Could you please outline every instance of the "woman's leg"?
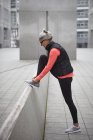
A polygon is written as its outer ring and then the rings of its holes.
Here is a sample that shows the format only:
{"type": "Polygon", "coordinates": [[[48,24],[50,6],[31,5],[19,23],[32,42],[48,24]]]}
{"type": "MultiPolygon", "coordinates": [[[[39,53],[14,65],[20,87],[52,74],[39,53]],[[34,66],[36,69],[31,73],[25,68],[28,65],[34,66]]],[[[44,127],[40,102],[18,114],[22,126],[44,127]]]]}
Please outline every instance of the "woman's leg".
{"type": "Polygon", "coordinates": [[[39,75],[42,71],[46,65],[48,61],[48,57],[45,55],[41,55],[39,59],[37,72],[37,75],[39,75]]]}
{"type": "Polygon", "coordinates": [[[73,124],[76,126],[78,126],[78,121],[77,114],[77,110],[75,106],[73,101],[72,96],[71,86],[72,78],[65,78],[63,79],[59,79],[59,83],[63,94],[65,100],[68,106],[72,116],[73,120],[73,124]]]}
{"type": "MultiPolygon", "coordinates": [[[[48,57],[45,55],[41,55],[39,59],[37,72],[37,76],[40,74],[46,65],[48,60],[48,57]]],[[[40,81],[35,82],[32,80],[28,80],[24,81],[27,83],[32,87],[39,87],[40,85],[40,81]]],[[[34,79],[36,77],[35,75],[34,79]]]]}

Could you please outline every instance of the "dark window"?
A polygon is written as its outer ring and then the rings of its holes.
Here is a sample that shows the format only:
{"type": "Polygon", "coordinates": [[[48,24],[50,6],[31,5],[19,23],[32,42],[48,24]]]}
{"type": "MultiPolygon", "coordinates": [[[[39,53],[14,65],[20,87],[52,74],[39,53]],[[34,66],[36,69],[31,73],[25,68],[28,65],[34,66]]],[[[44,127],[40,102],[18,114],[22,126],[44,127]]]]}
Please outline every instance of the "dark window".
{"type": "Polygon", "coordinates": [[[16,6],[16,0],[11,0],[11,8],[15,8],[16,6]]]}
{"type": "Polygon", "coordinates": [[[4,28],[4,40],[8,40],[8,28],[4,28]]]}

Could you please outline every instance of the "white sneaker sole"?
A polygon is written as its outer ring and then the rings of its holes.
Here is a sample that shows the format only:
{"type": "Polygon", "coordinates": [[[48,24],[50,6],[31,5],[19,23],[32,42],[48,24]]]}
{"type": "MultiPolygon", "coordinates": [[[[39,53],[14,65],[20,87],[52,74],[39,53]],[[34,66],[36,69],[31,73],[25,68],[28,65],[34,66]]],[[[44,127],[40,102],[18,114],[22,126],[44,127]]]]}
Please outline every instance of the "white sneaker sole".
{"type": "Polygon", "coordinates": [[[31,84],[27,81],[25,81],[30,87],[35,88],[40,88],[31,84]]]}
{"type": "Polygon", "coordinates": [[[30,87],[35,88],[40,88],[31,84],[29,84],[30,87]]]}
{"type": "Polygon", "coordinates": [[[77,133],[81,132],[81,129],[74,131],[69,132],[71,131],[66,132],[64,133],[70,134],[77,133]]]}

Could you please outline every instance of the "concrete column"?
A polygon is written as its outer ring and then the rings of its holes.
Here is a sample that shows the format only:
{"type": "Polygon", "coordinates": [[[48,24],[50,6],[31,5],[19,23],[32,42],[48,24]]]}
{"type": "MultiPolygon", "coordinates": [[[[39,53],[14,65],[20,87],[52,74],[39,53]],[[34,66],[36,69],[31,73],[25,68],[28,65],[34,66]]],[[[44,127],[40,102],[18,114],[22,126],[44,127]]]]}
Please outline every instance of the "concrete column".
{"type": "Polygon", "coordinates": [[[28,0],[26,3],[26,0],[22,0],[20,3],[20,59],[37,59],[40,55],[41,54],[45,53],[45,50],[41,47],[38,41],[38,37],[43,28],[47,28],[53,33],[54,39],[52,40],[56,41],[62,45],[67,51],[71,59],[76,59],[76,0],[70,0],[72,1],[67,0],[63,1],[57,0],[44,0],[46,1],[40,0],[28,0]],[[49,23],[46,23],[47,22],[49,23]]]}
{"type": "Polygon", "coordinates": [[[70,58],[72,59],[76,59],[76,22],[75,24],[76,13],[72,11],[50,11],[49,14],[49,30],[51,30],[51,32],[52,32],[54,36],[54,40],[59,43],[66,49],[68,53],[70,58]]]}
{"type": "Polygon", "coordinates": [[[43,53],[45,53],[45,51],[43,47],[41,47],[38,40],[39,32],[41,32],[42,28],[44,28],[46,25],[46,19],[45,21],[46,16],[46,12],[34,11],[20,11],[20,59],[38,59],[40,54],[43,53]]]}

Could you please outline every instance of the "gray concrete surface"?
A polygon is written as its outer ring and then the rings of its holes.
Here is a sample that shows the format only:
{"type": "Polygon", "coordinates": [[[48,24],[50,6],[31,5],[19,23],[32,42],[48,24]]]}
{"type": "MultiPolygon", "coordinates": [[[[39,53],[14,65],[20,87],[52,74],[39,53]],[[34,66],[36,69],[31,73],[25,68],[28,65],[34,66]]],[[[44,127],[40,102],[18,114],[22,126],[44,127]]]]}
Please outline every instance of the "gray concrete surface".
{"type": "Polygon", "coordinates": [[[48,75],[41,81],[40,86],[40,88],[35,89],[28,86],[25,89],[23,93],[22,93],[13,109],[5,121],[0,130],[0,140],[21,140],[19,139],[26,140],[42,140],[44,136],[45,121],[46,109],[47,102],[48,86],[49,77],[48,75]]]}
{"type": "Polygon", "coordinates": [[[24,82],[25,80],[30,79],[32,78],[36,71],[37,64],[36,62],[38,61],[19,61],[19,49],[15,48],[7,48],[3,49],[0,49],[0,129],[3,123],[6,119],[9,114],[12,110],[15,104],[19,98],[26,87],[27,86],[24,82]]]}
{"type": "MultiPolygon", "coordinates": [[[[92,48],[90,49],[77,49],[77,61],[71,61],[75,71],[74,70],[75,75],[73,79],[72,85],[73,97],[75,103],[78,109],[79,122],[81,127],[82,132],[77,134],[72,134],[68,135],[64,133],[64,131],[67,127],[72,125],[72,121],[69,110],[68,109],[65,103],[60,90],[59,85],[57,81],[54,77],[50,76],[50,82],[48,91],[49,91],[48,101],[47,112],[46,123],[45,136],[45,140],[75,140],[93,140],[93,72],[92,74],[93,68],[93,50],[92,48]]],[[[29,65],[34,62],[32,61],[20,61],[18,60],[19,50],[17,49],[0,49],[0,70],[1,68],[0,75],[0,126],[1,128],[3,122],[4,122],[16,103],[19,98],[26,87],[25,83],[24,85],[24,80],[31,78],[35,71],[37,66],[37,64],[35,64],[29,65]]]]}
{"type": "Polygon", "coordinates": [[[67,105],[66,105],[61,92],[58,81],[53,77],[51,75],[50,78],[48,93],[48,99],[47,110],[46,121],[45,136],[45,140],[93,140],[93,71],[93,49],[78,49],[77,52],[77,61],[72,61],[72,64],[74,68],[74,73],[75,75],[73,79],[72,86],[73,98],[78,110],[78,115],[80,126],[82,131],[81,133],[73,134],[65,134],[65,129],[72,126],[72,119],[69,111],[67,105]]]}
{"type": "Polygon", "coordinates": [[[5,104],[6,102],[5,106],[6,104],[5,108],[2,108],[1,115],[0,135],[0,140],[8,140],[6,139],[13,140],[21,140],[19,139],[26,140],[42,140],[44,135],[45,119],[46,111],[48,88],[48,75],[41,81],[39,89],[33,89],[26,84],[26,82],[24,86],[24,81],[27,79],[31,79],[35,73],[36,69],[36,62],[38,61],[19,61],[18,59],[19,49],[2,49],[0,53],[1,53],[1,67],[2,67],[0,74],[1,74],[5,75],[6,77],[3,79],[6,80],[6,83],[0,83],[2,85],[1,90],[1,94],[3,90],[7,89],[5,92],[6,95],[0,99],[1,103],[2,103],[1,108],[4,102],[5,104]],[[8,76],[10,71],[12,78],[9,76],[9,80],[8,82],[7,80],[7,76],[5,74],[5,72],[8,76]],[[7,92],[12,94],[7,94],[7,92]],[[11,65],[11,63],[13,64],[15,65],[11,65]],[[14,71],[14,73],[11,72],[14,71]],[[4,62],[4,65],[2,65],[3,64],[4,62]],[[6,63],[6,68],[5,66],[6,63]],[[29,68],[29,72],[28,70],[29,68]],[[15,90],[15,94],[14,92],[15,90]]]}
{"type": "Polygon", "coordinates": [[[54,41],[60,43],[67,51],[71,59],[76,59],[76,0],[68,0],[62,1],[58,0],[54,0],[48,1],[50,0],[45,1],[41,0],[28,0],[28,2],[25,1],[27,0],[22,0],[20,3],[20,7],[19,11],[20,17],[20,58],[21,60],[28,59],[26,60],[33,59],[37,59],[41,53],[45,53],[45,50],[41,47],[38,41],[39,34],[42,30],[43,28],[47,28],[52,32],[54,41]]]}
{"type": "Polygon", "coordinates": [[[21,4],[20,5],[20,9],[21,7],[22,11],[27,10],[32,11],[30,10],[35,11],[37,10],[38,12],[39,10],[42,11],[47,11],[47,10],[51,11],[55,10],[53,11],[66,11],[64,10],[69,11],[67,10],[71,11],[76,9],[73,8],[75,8],[76,0],[70,0],[72,1],[67,0],[63,1],[57,0],[50,0],[52,1],[48,0],[44,0],[46,1],[40,0],[39,1],[37,0],[32,1],[34,0],[28,0],[28,2],[27,4],[25,0],[23,0],[21,4]]]}
{"type": "MultiPolygon", "coordinates": [[[[31,89],[25,92],[25,94],[29,93],[24,105],[17,119],[14,127],[9,138],[9,140],[21,140],[19,139],[26,140],[42,140],[44,136],[45,120],[46,111],[47,99],[48,89],[47,91],[48,87],[48,77],[49,79],[48,75],[41,81],[40,86],[40,88],[35,89],[31,89]]],[[[25,98],[24,96],[23,101],[25,98]]],[[[23,102],[22,100],[20,103],[20,105],[22,101],[23,102]]],[[[15,113],[14,116],[15,118],[15,113]]]]}

